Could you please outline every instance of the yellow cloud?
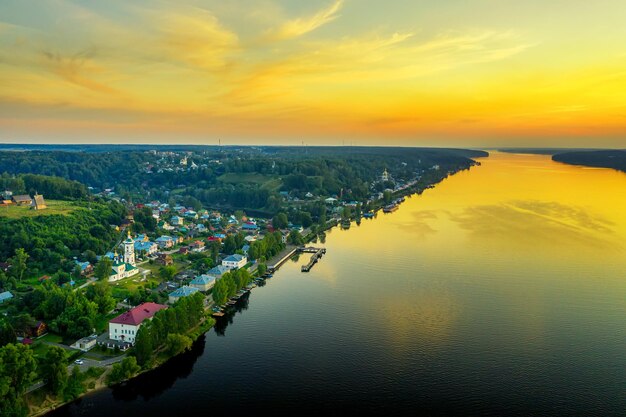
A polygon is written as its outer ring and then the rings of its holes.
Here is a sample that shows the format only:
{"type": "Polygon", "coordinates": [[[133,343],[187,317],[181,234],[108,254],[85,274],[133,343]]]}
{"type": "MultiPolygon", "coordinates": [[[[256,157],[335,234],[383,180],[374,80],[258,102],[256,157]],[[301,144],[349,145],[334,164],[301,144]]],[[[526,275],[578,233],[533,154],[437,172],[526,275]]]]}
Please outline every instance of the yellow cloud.
{"type": "Polygon", "coordinates": [[[267,33],[268,38],[274,40],[283,40],[296,38],[313,31],[318,28],[332,21],[338,17],[337,13],[341,8],[343,4],[343,0],[336,0],[333,4],[309,17],[299,18],[289,20],[277,28],[269,31],[267,33]]]}

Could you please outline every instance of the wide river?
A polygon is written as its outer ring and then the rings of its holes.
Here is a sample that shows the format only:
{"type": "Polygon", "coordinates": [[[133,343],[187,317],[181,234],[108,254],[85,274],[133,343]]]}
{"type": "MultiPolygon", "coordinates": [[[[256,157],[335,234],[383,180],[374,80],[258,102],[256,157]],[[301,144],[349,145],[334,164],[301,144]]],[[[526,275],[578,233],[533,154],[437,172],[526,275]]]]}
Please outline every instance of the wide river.
{"type": "Polygon", "coordinates": [[[265,411],[275,414],[365,414],[586,415],[626,415],[626,175],[611,170],[576,167],[553,162],[546,156],[495,153],[476,167],[453,176],[421,195],[409,198],[398,211],[328,233],[325,243],[329,253],[308,273],[300,273],[300,266],[310,255],[288,263],[264,286],[254,290],[236,312],[197,342],[192,351],[120,387],[95,393],[51,414],[55,416],[99,416],[257,415],[265,411]]]}

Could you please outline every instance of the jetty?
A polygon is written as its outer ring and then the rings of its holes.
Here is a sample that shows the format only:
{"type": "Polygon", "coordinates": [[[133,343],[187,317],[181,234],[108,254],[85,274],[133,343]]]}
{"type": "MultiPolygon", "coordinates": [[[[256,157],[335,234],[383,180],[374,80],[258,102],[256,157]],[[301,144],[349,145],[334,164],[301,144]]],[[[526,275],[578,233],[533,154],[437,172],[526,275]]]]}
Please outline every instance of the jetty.
{"type": "Polygon", "coordinates": [[[321,248],[308,247],[304,248],[301,248],[301,252],[306,253],[313,253],[309,262],[301,267],[301,272],[309,272],[312,268],[318,261],[326,252],[326,248],[321,248]]]}
{"type": "Polygon", "coordinates": [[[272,264],[267,264],[267,272],[272,273],[289,259],[298,251],[298,247],[294,247],[292,248],[287,248],[277,255],[277,260],[272,264]]]}

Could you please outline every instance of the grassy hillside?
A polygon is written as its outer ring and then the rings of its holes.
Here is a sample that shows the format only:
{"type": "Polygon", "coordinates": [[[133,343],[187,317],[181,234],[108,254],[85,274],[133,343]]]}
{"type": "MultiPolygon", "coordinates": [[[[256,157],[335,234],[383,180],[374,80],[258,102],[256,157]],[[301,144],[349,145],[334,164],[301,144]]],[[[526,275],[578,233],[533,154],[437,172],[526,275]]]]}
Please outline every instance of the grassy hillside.
{"type": "Polygon", "coordinates": [[[10,205],[6,207],[0,207],[0,216],[12,219],[19,219],[25,217],[50,216],[51,215],[66,215],[72,212],[78,207],[73,202],[56,200],[45,200],[48,208],[43,210],[34,210],[29,206],[24,206],[10,205]]]}

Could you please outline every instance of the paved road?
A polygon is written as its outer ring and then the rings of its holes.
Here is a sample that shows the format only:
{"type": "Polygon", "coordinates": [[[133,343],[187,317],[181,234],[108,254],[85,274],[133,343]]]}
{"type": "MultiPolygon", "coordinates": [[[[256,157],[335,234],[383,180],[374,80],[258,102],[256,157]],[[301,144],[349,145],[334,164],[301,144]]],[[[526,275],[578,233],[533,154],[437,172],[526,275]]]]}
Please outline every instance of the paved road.
{"type": "MultiPolygon", "coordinates": [[[[81,372],[85,372],[88,368],[93,367],[106,367],[118,362],[121,362],[126,356],[125,354],[104,360],[97,360],[83,357],[81,358],[82,364],[78,364],[73,362],[68,365],[68,373],[71,373],[72,369],[77,365],[81,371],[81,372]]],[[[44,386],[46,382],[40,381],[29,387],[26,391],[27,394],[38,389],[44,386]]],[[[63,348],[67,350],[75,350],[68,346],[60,344],[49,342],[44,342],[47,344],[63,348]]]]}

